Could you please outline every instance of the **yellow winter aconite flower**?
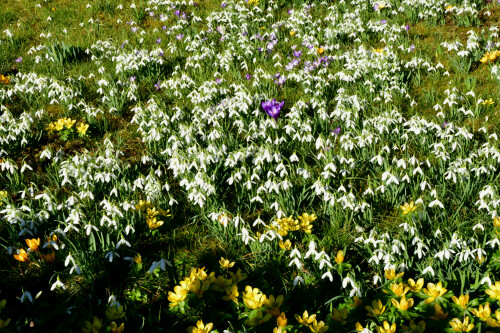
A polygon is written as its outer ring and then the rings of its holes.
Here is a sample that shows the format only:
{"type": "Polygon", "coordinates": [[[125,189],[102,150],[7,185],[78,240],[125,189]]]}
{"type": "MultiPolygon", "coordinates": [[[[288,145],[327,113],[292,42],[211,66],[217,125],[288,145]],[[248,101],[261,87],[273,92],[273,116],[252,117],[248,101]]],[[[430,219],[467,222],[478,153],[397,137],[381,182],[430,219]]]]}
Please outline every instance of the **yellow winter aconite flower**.
{"type": "Polygon", "coordinates": [[[0,76],[0,84],[2,84],[6,85],[10,83],[10,77],[8,76],[3,76],[1,73],[0,76]]]}
{"type": "Polygon", "coordinates": [[[314,314],[310,316],[309,317],[308,312],[309,311],[305,310],[302,316],[302,317],[296,314],[294,315],[296,320],[301,324],[305,326],[309,326],[311,324],[315,321],[316,321],[316,314],[314,314]]]}
{"type": "Polygon", "coordinates": [[[364,329],[364,327],[358,322],[356,322],[355,326],[355,330],[358,332],[362,332],[364,329]]]}
{"type": "Polygon", "coordinates": [[[409,287],[409,290],[414,293],[419,292],[422,288],[424,284],[424,279],[422,278],[418,279],[416,283],[412,278],[408,279],[408,284],[405,286],[409,287]]]}
{"type": "Polygon", "coordinates": [[[339,264],[343,262],[345,257],[344,258],[344,254],[342,250],[339,250],[336,255],[335,260],[335,262],[339,264]]]}
{"type": "Polygon", "coordinates": [[[494,227],[500,228],[500,219],[499,217],[495,217],[493,220],[493,223],[494,227]]]}
{"type": "Polygon", "coordinates": [[[229,262],[231,261],[222,257],[221,258],[219,261],[220,267],[223,269],[228,269],[233,267],[235,263],[236,262],[229,262]]]}
{"type": "Polygon", "coordinates": [[[461,307],[465,309],[467,308],[467,305],[469,301],[469,296],[468,294],[466,295],[461,295],[457,298],[456,296],[452,296],[452,301],[461,307]]]}
{"type": "Polygon", "coordinates": [[[279,243],[279,247],[282,249],[287,251],[290,250],[292,246],[291,241],[287,239],[285,242],[284,242],[280,240],[279,243]]]}
{"type": "Polygon", "coordinates": [[[123,318],[125,315],[124,309],[123,305],[116,305],[118,304],[111,306],[106,310],[106,317],[110,320],[114,320],[123,318]]]}
{"type": "Polygon", "coordinates": [[[397,301],[395,298],[391,299],[392,304],[397,308],[402,311],[406,311],[413,306],[414,302],[415,301],[411,298],[410,297],[407,301],[406,299],[407,298],[403,295],[400,301],[397,301]]]}
{"type": "Polygon", "coordinates": [[[438,297],[443,296],[447,291],[448,290],[443,287],[442,288],[442,283],[438,282],[436,286],[432,283],[428,283],[426,288],[423,289],[424,293],[428,295],[429,297],[424,302],[428,304],[432,302],[438,297]]]}
{"type": "Polygon", "coordinates": [[[474,324],[469,324],[469,316],[466,316],[464,319],[463,323],[457,318],[452,319],[449,323],[451,326],[454,332],[467,332],[471,331],[474,327],[474,324]]]}
{"type": "Polygon", "coordinates": [[[367,316],[374,317],[379,316],[385,312],[385,306],[383,306],[381,301],[380,299],[376,301],[372,301],[372,306],[365,306],[365,308],[368,312],[367,316]]]}
{"type": "Polygon", "coordinates": [[[134,256],[133,260],[137,265],[138,263],[138,265],[142,263],[142,258],[140,254],[138,253],[134,256]]]}
{"type": "Polygon", "coordinates": [[[410,322],[409,327],[402,325],[403,331],[413,333],[424,333],[426,326],[426,325],[425,321],[421,320],[420,322],[416,323],[415,324],[413,320],[410,320],[410,322]]]}
{"type": "Polygon", "coordinates": [[[346,325],[347,323],[347,319],[348,313],[347,308],[343,308],[339,310],[338,311],[335,307],[333,310],[333,314],[330,315],[332,320],[339,322],[342,325],[346,325]]]}
{"type": "Polygon", "coordinates": [[[292,32],[291,30],[289,34],[291,34],[289,35],[293,37],[294,35],[295,37],[296,32],[292,30],[292,32]]]}
{"type": "Polygon", "coordinates": [[[122,333],[124,330],[124,323],[122,323],[119,327],[114,321],[110,323],[110,332],[113,333],[122,333]]]}
{"type": "Polygon", "coordinates": [[[256,6],[259,5],[259,0],[249,0],[248,3],[248,4],[252,6],[256,6]]]}
{"type": "Polygon", "coordinates": [[[95,316],[94,316],[92,324],[90,321],[85,321],[85,327],[81,329],[83,333],[99,333],[102,328],[102,320],[95,316]]]}
{"type": "Polygon", "coordinates": [[[277,319],[277,326],[281,328],[284,328],[287,324],[287,320],[286,316],[284,312],[282,312],[277,319]]]}
{"type": "Polygon", "coordinates": [[[298,216],[296,217],[300,220],[300,224],[299,226],[300,230],[306,233],[311,233],[312,225],[311,223],[317,219],[317,216],[314,214],[309,215],[308,213],[303,213],[302,216],[298,216]]]}
{"type": "Polygon", "coordinates": [[[284,295],[280,295],[275,298],[274,295],[270,295],[268,299],[266,300],[264,304],[268,310],[271,310],[267,313],[271,313],[277,317],[281,314],[280,313],[279,308],[280,308],[282,304],[284,299],[284,295]]]}
{"type": "Polygon", "coordinates": [[[207,333],[211,331],[213,327],[213,323],[209,323],[205,325],[202,320],[198,320],[196,324],[196,328],[195,326],[188,327],[187,330],[188,333],[207,333]]]}
{"type": "Polygon", "coordinates": [[[489,99],[484,101],[480,104],[487,106],[491,106],[495,104],[495,103],[491,98],[489,99]]]}
{"type": "Polygon", "coordinates": [[[485,290],[485,293],[490,297],[494,299],[500,300],[500,281],[496,281],[495,284],[490,287],[490,289],[485,290]]]}
{"type": "MultiPolygon", "coordinates": [[[[226,289],[230,288],[233,283],[232,279],[226,279],[224,276],[220,275],[213,281],[212,288],[213,290],[221,292],[225,291],[226,289]]],[[[207,281],[209,287],[210,284],[210,283],[211,282],[207,281]]]]}
{"type": "Polygon", "coordinates": [[[385,277],[389,280],[391,280],[399,278],[403,276],[404,275],[404,271],[398,274],[397,275],[394,268],[390,268],[392,269],[385,270],[385,277]]]}
{"type": "Polygon", "coordinates": [[[454,7],[451,5],[449,5],[445,7],[446,10],[450,10],[454,7]]]}
{"type": "Polygon", "coordinates": [[[178,303],[182,302],[183,301],[187,298],[187,294],[189,290],[188,287],[187,283],[184,281],[180,281],[180,285],[176,285],[174,288],[174,292],[169,291],[168,295],[168,299],[171,303],[170,302],[169,307],[174,307],[178,305],[178,303]]]}
{"type": "Polygon", "coordinates": [[[409,287],[405,285],[402,284],[404,283],[395,284],[397,283],[392,283],[390,287],[390,290],[398,297],[404,296],[409,290],[409,287]]]}
{"type": "Polygon", "coordinates": [[[417,208],[414,204],[413,200],[412,202],[411,200],[410,204],[406,203],[402,206],[400,206],[400,209],[403,211],[402,214],[405,215],[416,210],[417,208]]]}
{"type": "Polygon", "coordinates": [[[395,333],[396,331],[396,324],[394,323],[390,324],[386,321],[383,322],[383,328],[382,326],[378,326],[377,328],[377,332],[380,333],[395,333]]]}
{"type": "Polygon", "coordinates": [[[472,308],[471,313],[482,320],[487,320],[491,315],[491,310],[489,304],[489,302],[488,302],[483,306],[484,305],[479,305],[478,309],[473,309],[472,308]]]}
{"type": "Polygon", "coordinates": [[[239,294],[237,285],[233,284],[230,288],[225,289],[226,295],[222,297],[224,299],[222,300],[231,301],[238,303],[238,298],[239,294]]]}
{"type": "Polygon", "coordinates": [[[76,128],[78,133],[82,135],[82,136],[85,135],[89,127],[89,124],[81,123],[79,123],[76,128]]]}
{"type": "Polygon", "coordinates": [[[448,316],[448,312],[446,313],[445,314],[441,306],[437,303],[434,304],[435,314],[429,318],[438,321],[444,319],[446,319],[448,316]]]}
{"type": "Polygon", "coordinates": [[[384,53],[384,49],[382,48],[374,48],[372,51],[372,52],[380,54],[383,54],[384,53]]]}
{"type": "Polygon", "coordinates": [[[271,314],[267,314],[264,316],[261,310],[257,310],[255,316],[246,320],[245,323],[246,324],[253,327],[260,325],[268,321],[272,318],[272,315],[271,314]]]}
{"type": "Polygon", "coordinates": [[[38,251],[38,250],[40,243],[40,238],[36,238],[38,239],[27,239],[25,240],[28,246],[31,250],[32,251],[38,251]]]}
{"type": "Polygon", "coordinates": [[[243,275],[241,271],[241,269],[238,269],[236,273],[230,272],[229,273],[234,283],[238,283],[246,279],[246,275],[243,275]]]}
{"type": "Polygon", "coordinates": [[[266,295],[265,295],[257,288],[253,288],[250,286],[246,286],[245,288],[245,292],[243,292],[243,300],[246,306],[251,309],[258,309],[262,307],[266,301],[267,300],[266,295]]]}
{"type": "Polygon", "coordinates": [[[317,52],[320,56],[321,55],[324,53],[324,48],[322,47],[317,47],[316,50],[317,48],[317,52]]]}
{"type": "Polygon", "coordinates": [[[2,201],[1,200],[3,199],[7,199],[8,197],[8,192],[4,191],[0,191],[0,206],[2,205],[2,201]]]}
{"type": "Polygon", "coordinates": [[[330,326],[324,325],[326,324],[322,321],[317,322],[315,319],[312,324],[312,325],[309,326],[309,329],[314,333],[323,333],[327,331],[329,327],[330,326]]]}
{"type": "Polygon", "coordinates": [[[19,252],[19,254],[15,254],[14,257],[17,260],[23,262],[29,262],[28,254],[27,253],[24,249],[20,249],[19,252]]]}
{"type": "Polygon", "coordinates": [[[352,309],[353,308],[357,308],[360,305],[362,304],[362,300],[357,296],[355,295],[353,298],[353,304],[351,304],[352,309]]]}

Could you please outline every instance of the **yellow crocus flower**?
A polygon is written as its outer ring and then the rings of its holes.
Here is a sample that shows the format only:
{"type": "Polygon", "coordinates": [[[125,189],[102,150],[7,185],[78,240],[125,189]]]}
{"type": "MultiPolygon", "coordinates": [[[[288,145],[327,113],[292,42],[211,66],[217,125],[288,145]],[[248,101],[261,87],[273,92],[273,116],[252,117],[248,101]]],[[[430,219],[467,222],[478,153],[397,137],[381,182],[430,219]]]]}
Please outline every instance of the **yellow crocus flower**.
{"type": "Polygon", "coordinates": [[[279,247],[282,249],[286,250],[290,250],[292,245],[290,240],[288,239],[284,242],[280,240],[279,243],[279,247]]]}
{"type": "Polygon", "coordinates": [[[406,300],[406,296],[405,298],[404,294],[399,302],[395,299],[391,299],[392,304],[397,308],[402,311],[406,311],[413,306],[414,302],[413,298],[408,298],[410,299],[406,300]]]}
{"type": "Polygon", "coordinates": [[[491,310],[489,304],[489,302],[488,302],[483,306],[484,305],[479,305],[478,309],[473,309],[471,310],[472,314],[481,319],[482,320],[487,320],[491,315],[491,310]]]}
{"type": "Polygon", "coordinates": [[[426,288],[423,289],[424,293],[428,295],[430,297],[425,300],[425,303],[429,304],[435,300],[435,298],[443,296],[447,291],[447,289],[443,287],[441,282],[438,282],[436,286],[432,283],[428,283],[426,288]]]}
{"type": "Polygon", "coordinates": [[[28,246],[31,250],[32,251],[38,251],[38,250],[40,243],[40,238],[36,238],[38,239],[27,239],[25,240],[28,246]]]}
{"type": "Polygon", "coordinates": [[[213,327],[213,323],[209,323],[205,325],[202,320],[198,320],[196,324],[196,328],[195,326],[188,327],[187,330],[188,333],[207,333],[211,331],[213,327]]]}
{"type": "Polygon", "coordinates": [[[378,326],[377,328],[377,332],[380,333],[395,333],[396,331],[396,324],[394,323],[390,324],[386,321],[383,322],[383,328],[382,326],[378,326]]]}
{"type": "Polygon", "coordinates": [[[78,133],[82,135],[85,135],[87,130],[88,130],[89,126],[88,124],[83,123],[79,123],[76,128],[78,133]]]}
{"type": "Polygon", "coordinates": [[[19,252],[19,254],[15,254],[14,257],[17,260],[23,262],[27,262],[31,261],[29,260],[27,252],[23,249],[20,249],[19,252]]]}
{"type": "Polygon", "coordinates": [[[376,301],[372,301],[372,306],[365,306],[365,308],[368,312],[367,316],[374,317],[379,316],[385,312],[385,306],[383,306],[381,301],[380,299],[376,301]]]}
{"type": "Polygon", "coordinates": [[[287,325],[287,320],[286,316],[284,312],[281,312],[281,313],[277,319],[277,325],[278,327],[283,328],[287,325]]]}
{"type": "Polygon", "coordinates": [[[467,305],[469,301],[469,296],[468,294],[466,295],[461,295],[457,298],[456,296],[452,296],[452,298],[453,302],[454,302],[461,307],[465,309],[467,308],[467,305]]]}
{"type": "Polygon", "coordinates": [[[185,300],[187,298],[187,294],[189,290],[186,282],[181,280],[180,285],[176,285],[174,288],[174,292],[169,291],[168,295],[168,299],[171,303],[170,302],[169,307],[176,307],[180,302],[185,300]]]}
{"type": "Polygon", "coordinates": [[[330,326],[326,326],[324,322],[322,321],[317,322],[316,319],[315,319],[310,327],[309,325],[309,327],[312,333],[323,333],[327,331],[329,327],[330,326]]]}
{"type": "Polygon", "coordinates": [[[464,319],[463,323],[457,318],[451,319],[453,320],[449,322],[452,327],[454,332],[467,332],[471,331],[474,327],[474,324],[469,324],[469,316],[466,316],[464,319]]]}

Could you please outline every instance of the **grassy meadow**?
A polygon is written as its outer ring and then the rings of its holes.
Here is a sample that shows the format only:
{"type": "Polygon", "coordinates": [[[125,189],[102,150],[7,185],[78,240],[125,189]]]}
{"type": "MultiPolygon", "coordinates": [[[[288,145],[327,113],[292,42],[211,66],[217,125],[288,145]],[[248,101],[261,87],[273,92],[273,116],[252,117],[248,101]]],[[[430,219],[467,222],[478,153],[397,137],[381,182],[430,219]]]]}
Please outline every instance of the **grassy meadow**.
{"type": "Polygon", "coordinates": [[[227,332],[380,332],[500,332],[500,201],[500,0],[337,0],[333,1],[269,0],[175,1],[165,0],[0,0],[0,332],[227,332]]]}

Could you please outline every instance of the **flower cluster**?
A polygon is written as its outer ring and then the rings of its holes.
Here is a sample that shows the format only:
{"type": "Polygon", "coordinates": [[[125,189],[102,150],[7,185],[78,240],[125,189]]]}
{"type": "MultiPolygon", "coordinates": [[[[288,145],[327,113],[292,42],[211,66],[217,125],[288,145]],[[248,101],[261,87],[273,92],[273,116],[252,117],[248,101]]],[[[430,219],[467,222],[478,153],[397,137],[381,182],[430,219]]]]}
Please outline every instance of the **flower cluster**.
{"type": "Polygon", "coordinates": [[[481,57],[480,62],[484,64],[487,63],[493,63],[496,59],[496,58],[500,57],[500,50],[496,50],[494,51],[488,51],[481,57]]]}
{"type": "Polygon", "coordinates": [[[10,83],[11,82],[10,80],[10,76],[5,76],[1,74],[0,75],[0,84],[6,85],[10,83]]]}
{"type": "Polygon", "coordinates": [[[135,209],[144,213],[146,213],[146,222],[150,230],[154,230],[158,228],[164,224],[164,221],[157,218],[160,216],[167,217],[171,216],[169,209],[165,211],[161,208],[157,208],[148,201],[141,200],[135,205],[135,209]]]}
{"type": "Polygon", "coordinates": [[[89,127],[89,124],[85,124],[85,122],[81,122],[75,127],[72,126],[76,123],[76,120],[69,118],[59,118],[57,121],[49,123],[47,127],[48,134],[52,134],[55,130],[58,133],[63,141],[67,140],[75,134],[74,130],[76,129],[76,133],[81,137],[85,136],[89,127]]]}

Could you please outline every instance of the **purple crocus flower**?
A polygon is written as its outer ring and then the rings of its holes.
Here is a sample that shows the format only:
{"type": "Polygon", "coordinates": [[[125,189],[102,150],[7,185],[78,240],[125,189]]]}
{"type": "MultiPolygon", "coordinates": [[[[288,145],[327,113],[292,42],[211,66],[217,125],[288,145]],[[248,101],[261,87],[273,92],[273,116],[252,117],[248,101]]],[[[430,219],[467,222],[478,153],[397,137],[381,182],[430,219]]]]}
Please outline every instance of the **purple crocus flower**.
{"type": "Polygon", "coordinates": [[[294,51],[293,53],[294,57],[299,58],[302,54],[302,52],[300,51],[294,51]]]}
{"type": "Polygon", "coordinates": [[[159,44],[161,43],[161,38],[157,38],[159,39],[156,39],[156,43],[159,44]]]}
{"type": "Polygon", "coordinates": [[[161,81],[160,80],[155,84],[154,85],[156,91],[160,90],[160,85],[161,81]]]}
{"type": "Polygon", "coordinates": [[[198,5],[197,1],[196,3],[195,1],[193,5],[196,7],[198,5]]]}
{"type": "Polygon", "coordinates": [[[134,82],[136,78],[136,76],[131,76],[129,79],[130,82],[134,82]]]}
{"type": "Polygon", "coordinates": [[[133,33],[136,33],[138,29],[137,27],[132,27],[131,30],[133,33]]]}
{"type": "Polygon", "coordinates": [[[335,135],[339,135],[341,130],[341,127],[340,126],[338,127],[334,130],[331,130],[329,131],[335,135]]]}
{"type": "Polygon", "coordinates": [[[20,57],[14,60],[16,63],[21,63],[22,61],[22,57],[20,57]]]}
{"type": "Polygon", "coordinates": [[[221,82],[222,81],[218,78],[216,78],[215,81],[217,84],[220,84],[221,82]]]}
{"type": "Polygon", "coordinates": [[[275,78],[278,80],[274,80],[275,83],[281,86],[286,80],[286,78],[283,74],[283,76],[279,73],[278,72],[275,76],[275,78]]]}
{"type": "Polygon", "coordinates": [[[386,24],[387,22],[387,20],[383,19],[381,21],[382,24],[386,24]]]}
{"type": "Polygon", "coordinates": [[[409,31],[410,27],[410,26],[408,23],[405,27],[405,30],[408,31],[409,31]]]}
{"type": "Polygon", "coordinates": [[[221,6],[223,8],[224,8],[228,5],[226,3],[222,3],[221,6]]]}
{"type": "Polygon", "coordinates": [[[441,126],[443,127],[441,128],[446,128],[447,127],[449,123],[448,122],[444,122],[441,126]]]}
{"type": "Polygon", "coordinates": [[[175,15],[179,17],[180,15],[180,10],[176,10],[174,13],[175,15]]]}
{"type": "Polygon", "coordinates": [[[379,8],[379,5],[377,4],[376,3],[373,7],[373,8],[376,12],[379,8]]]}
{"type": "Polygon", "coordinates": [[[175,38],[178,40],[182,40],[183,38],[183,34],[178,34],[178,36],[177,34],[175,38]]]}
{"type": "Polygon", "coordinates": [[[153,17],[154,16],[154,12],[150,11],[149,14],[150,17],[153,17]]]}
{"type": "Polygon", "coordinates": [[[290,9],[286,12],[290,15],[293,13],[292,9],[290,9]]]}
{"type": "Polygon", "coordinates": [[[415,48],[415,46],[413,43],[410,48],[412,52],[415,48]]]}
{"type": "Polygon", "coordinates": [[[282,103],[277,103],[275,99],[271,100],[273,101],[269,101],[261,102],[261,105],[264,110],[267,114],[275,119],[275,120],[277,124],[277,119],[279,115],[284,104],[284,101],[280,102],[282,103]]]}
{"type": "Polygon", "coordinates": [[[252,75],[248,73],[245,75],[245,76],[247,80],[250,80],[252,77],[252,75]]]}
{"type": "Polygon", "coordinates": [[[166,26],[162,26],[162,30],[166,30],[168,28],[166,26]]]}

